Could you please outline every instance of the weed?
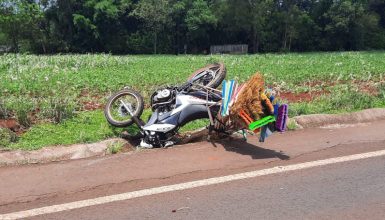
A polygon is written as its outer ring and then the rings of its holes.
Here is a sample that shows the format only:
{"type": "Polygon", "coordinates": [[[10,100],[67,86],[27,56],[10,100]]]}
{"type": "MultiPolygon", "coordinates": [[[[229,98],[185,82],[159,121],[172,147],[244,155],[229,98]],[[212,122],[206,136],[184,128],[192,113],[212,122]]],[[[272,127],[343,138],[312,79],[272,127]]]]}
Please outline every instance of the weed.
{"type": "Polygon", "coordinates": [[[41,109],[40,116],[48,119],[55,123],[59,123],[66,119],[72,118],[78,105],[75,100],[74,98],[56,96],[54,97],[50,97],[44,100],[42,106],[41,104],[41,109]]]}
{"type": "Polygon", "coordinates": [[[107,153],[110,154],[115,154],[121,151],[124,145],[123,143],[118,141],[119,142],[115,142],[110,144],[109,145],[107,148],[107,153]]]}
{"type": "Polygon", "coordinates": [[[16,97],[14,96],[7,99],[6,98],[5,108],[8,109],[13,112],[13,114],[21,125],[25,127],[29,127],[32,123],[31,119],[30,114],[36,107],[36,105],[35,100],[27,98],[28,97],[16,97]]]}
{"type": "Polygon", "coordinates": [[[296,130],[298,127],[296,121],[292,119],[289,119],[287,124],[287,128],[289,131],[292,130],[296,130]]]}
{"type": "Polygon", "coordinates": [[[385,100],[385,82],[378,85],[378,92],[379,90],[378,96],[379,98],[385,100]]]}
{"type": "Polygon", "coordinates": [[[0,128],[0,148],[5,148],[9,147],[9,146],[12,142],[16,142],[17,141],[17,137],[15,133],[6,128],[0,128]]]}
{"type": "Polygon", "coordinates": [[[356,87],[349,85],[338,85],[333,88],[332,92],[328,95],[324,95],[310,102],[291,103],[290,106],[289,115],[292,116],[307,114],[326,113],[333,113],[350,112],[369,108],[380,107],[385,107],[385,100],[382,94],[377,95],[372,95],[360,92],[356,87]]]}
{"type": "Polygon", "coordinates": [[[10,111],[8,111],[8,109],[6,107],[4,100],[0,100],[0,119],[5,119],[9,117],[10,117],[10,111]]]}

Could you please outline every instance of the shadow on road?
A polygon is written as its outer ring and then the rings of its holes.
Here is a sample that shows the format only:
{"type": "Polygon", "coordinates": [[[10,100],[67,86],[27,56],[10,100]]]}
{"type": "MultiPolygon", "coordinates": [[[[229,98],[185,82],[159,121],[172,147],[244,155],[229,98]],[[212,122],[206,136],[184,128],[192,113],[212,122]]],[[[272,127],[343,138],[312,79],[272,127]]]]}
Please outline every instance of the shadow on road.
{"type": "MultiPolygon", "coordinates": [[[[240,154],[245,155],[251,156],[252,159],[261,159],[274,158],[278,158],[282,160],[287,160],[291,158],[282,152],[278,152],[273,150],[263,148],[252,144],[247,142],[242,139],[234,138],[228,139],[215,139],[210,142],[214,147],[218,147],[217,144],[222,145],[226,151],[235,152],[240,154]]],[[[182,140],[179,144],[194,143],[198,143],[206,140],[207,138],[205,131],[203,130],[198,133],[194,136],[182,140]]],[[[128,141],[128,145],[135,146],[139,145],[140,141],[140,137],[138,136],[136,137],[125,134],[121,136],[128,141]]]]}
{"type": "Polygon", "coordinates": [[[252,157],[252,159],[259,159],[274,158],[278,158],[282,160],[286,160],[290,159],[290,157],[282,152],[278,152],[273,150],[263,148],[246,142],[247,141],[239,140],[232,140],[226,141],[220,140],[222,141],[215,142],[211,142],[216,148],[216,143],[220,143],[227,151],[235,152],[244,155],[248,155],[252,157]]]}

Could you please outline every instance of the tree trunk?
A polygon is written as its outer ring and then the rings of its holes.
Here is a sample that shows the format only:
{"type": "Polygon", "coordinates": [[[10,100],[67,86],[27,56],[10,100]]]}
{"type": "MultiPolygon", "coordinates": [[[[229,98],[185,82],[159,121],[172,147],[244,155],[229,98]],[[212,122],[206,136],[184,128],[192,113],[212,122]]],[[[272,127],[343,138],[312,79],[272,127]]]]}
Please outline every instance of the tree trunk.
{"type": "Polygon", "coordinates": [[[155,32],[154,35],[154,54],[157,54],[157,32],[155,32]]]}
{"type": "Polygon", "coordinates": [[[252,44],[252,53],[256,53],[258,52],[259,42],[257,34],[255,29],[253,26],[252,31],[252,37],[251,35],[252,40],[251,38],[252,44]]]}
{"type": "Polygon", "coordinates": [[[41,44],[43,51],[43,53],[46,54],[46,49],[45,44],[43,39],[41,40],[41,44]]]}
{"type": "Polygon", "coordinates": [[[175,28],[175,37],[176,43],[175,54],[178,55],[179,55],[180,51],[180,39],[179,28],[179,24],[177,21],[175,28]]]}
{"type": "Polygon", "coordinates": [[[289,41],[288,50],[290,53],[291,49],[291,45],[292,39],[291,35],[289,37],[289,41]]]}
{"type": "Polygon", "coordinates": [[[18,34],[17,30],[14,29],[10,32],[12,32],[12,47],[14,48],[12,48],[15,53],[18,53],[19,51],[19,45],[18,34]]]}
{"type": "Polygon", "coordinates": [[[254,32],[253,37],[253,51],[254,53],[258,53],[259,51],[259,40],[256,32],[255,34],[254,32]]]}
{"type": "Polygon", "coordinates": [[[285,51],[287,46],[287,30],[288,26],[287,28],[287,22],[285,22],[285,27],[284,34],[283,43],[282,48],[283,46],[283,51],[285,51]]]}

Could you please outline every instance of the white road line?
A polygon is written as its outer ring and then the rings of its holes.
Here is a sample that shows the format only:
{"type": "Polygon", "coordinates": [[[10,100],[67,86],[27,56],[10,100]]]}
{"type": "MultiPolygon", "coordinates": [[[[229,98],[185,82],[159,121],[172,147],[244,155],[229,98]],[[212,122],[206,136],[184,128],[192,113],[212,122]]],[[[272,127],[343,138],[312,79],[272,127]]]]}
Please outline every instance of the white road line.
{"type": "Polygon", "coordinates": [[[141,190],[130,192],[107,196],[73,202],[55,205],[28,210],[5,214],[0,214],[0,219],[20,219],[40,215],[76,209],[109,203],[119,201],[127,200],[135,198],[169,192],[190,189],[203,186],[207,186],[222,183],[238,180],[251,178],[273,174],[304,169],[338,163],[383,156],[385,155],[385,150],[378,151],[339,157],[296,164],[284,166],[281,166],[265,169],[225,176],[212,178],[177,184],[141,190]]]}

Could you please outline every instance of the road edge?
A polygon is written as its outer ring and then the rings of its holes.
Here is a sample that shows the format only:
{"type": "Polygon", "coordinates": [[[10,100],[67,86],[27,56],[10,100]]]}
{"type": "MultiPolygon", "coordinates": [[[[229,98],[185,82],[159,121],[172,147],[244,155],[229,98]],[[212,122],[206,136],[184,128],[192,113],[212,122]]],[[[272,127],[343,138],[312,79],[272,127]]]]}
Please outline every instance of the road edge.
{"type": "MultiPolygon", "coordinates": [[[[112,138],[100,142],[84,144],[77,144],[66,146],[50,146],[34,151],[26,151],[20,150],[0,152],[0,167],[25,164],[47,163],[52,162],[87,158],[104,156],[111,154],[108,149],[113,145],[127,143],[126,140],[119,138],[112,138]]],[[[385,119],[385,108],[373,108],[351,113],[333,114],[317,114],[296,116],[290,119],[288,125],[292,124],[290,129],[305,129],[312,128],[335,125],[353,124],[364,123],[385,119]]],[[[187,137],[182,142],[182,144],[195,141],[198,142],[204,140],[207,136],[208,133],[206,129],[202,128],[185,136],[187,137]]]]}
{"type": "Polygon", "coordinates": [[[375,108],[371,109],[367,109],[355,112],[350,113],[332,114],[316,114],[296,116],[292,118],[289,122],[294,123],[298,129],[320,127],[334,125],[349,124],[353,124],[369,122],[385,119],[385,108],[375,108]]]}

